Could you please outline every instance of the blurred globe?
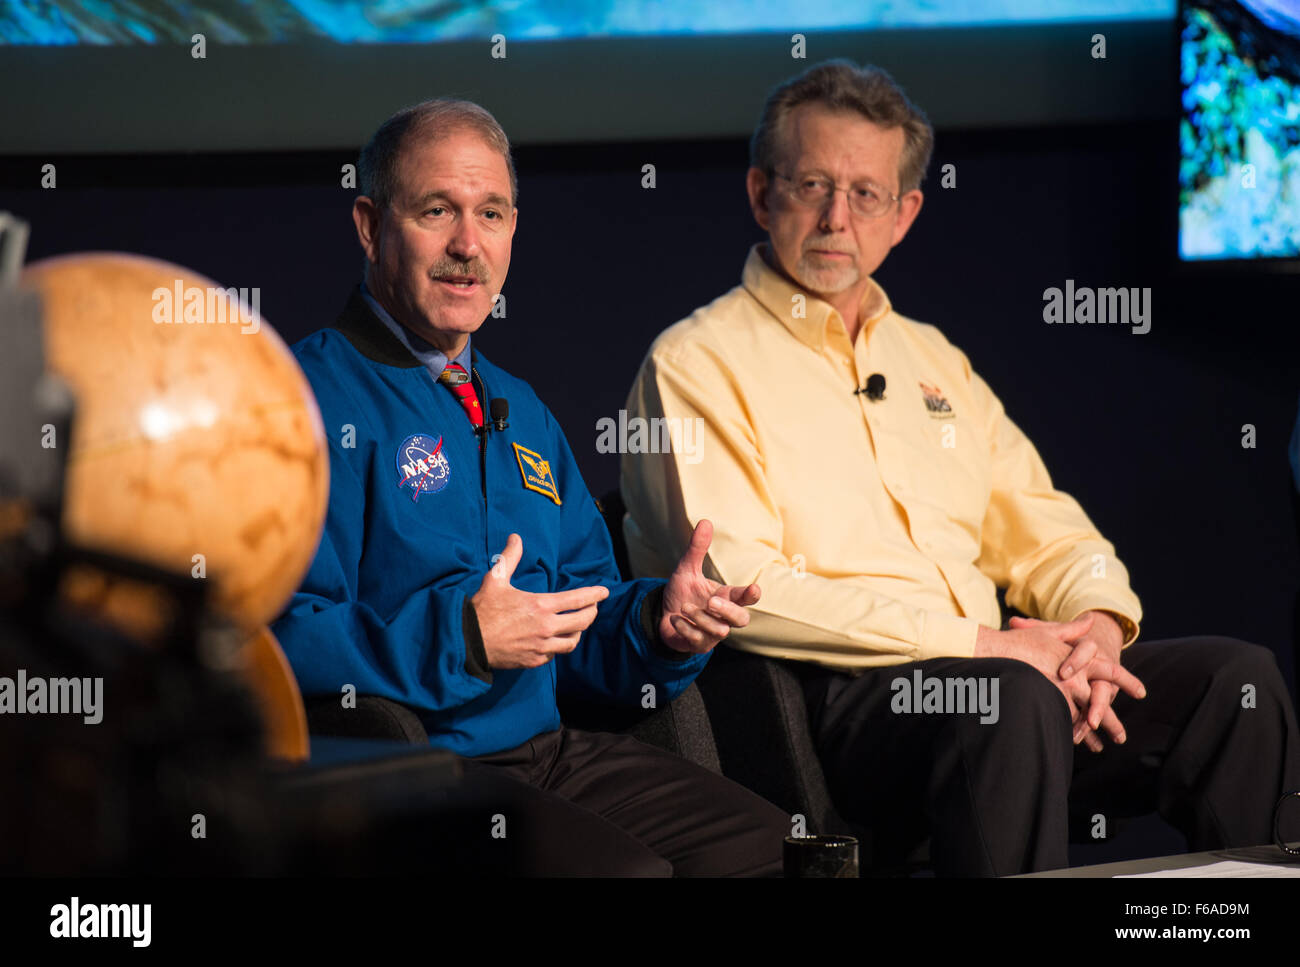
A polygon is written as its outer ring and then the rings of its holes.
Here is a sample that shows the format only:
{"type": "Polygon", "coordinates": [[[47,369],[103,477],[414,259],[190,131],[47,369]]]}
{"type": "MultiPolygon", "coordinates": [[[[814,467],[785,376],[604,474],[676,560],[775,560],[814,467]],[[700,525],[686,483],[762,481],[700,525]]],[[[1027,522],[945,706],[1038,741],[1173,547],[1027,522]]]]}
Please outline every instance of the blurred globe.
{"type": "Polygon", "coordinates": [[[117,253],[87,253],[52,258],[27,266],[22,282],[42,294],[48,367],[69,383],[77,402],[67,468],[63,529],[72,541],[213,581],[213,603],[249,635],[276,617],[304,576],[317,547],[328,499],[328,458],[321,419],[311,388],[281,338],[256,314],[257,299],[230,302],[227,291],[194,271],[158,260],[117,253]]]}

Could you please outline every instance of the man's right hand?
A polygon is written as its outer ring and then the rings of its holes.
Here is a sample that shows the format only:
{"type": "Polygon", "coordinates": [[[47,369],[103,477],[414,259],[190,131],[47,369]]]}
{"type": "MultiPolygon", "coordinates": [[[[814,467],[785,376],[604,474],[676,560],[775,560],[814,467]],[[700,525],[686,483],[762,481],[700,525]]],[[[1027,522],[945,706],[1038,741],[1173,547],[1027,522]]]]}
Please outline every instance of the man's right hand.
{"type": "MultiPolygon", "coordinates": [[[[1059,671],[1074,649],[1056,636],[1036,627],[1023,627],[1001,632],[981,625],[977,635],[974,657],[1009,657],[1026,662],[1039,670],[1061,691],[1069,706],[1072,723],[1078,726],[1089,710],[1092,690],[1091,682],[1097,680],[1107,681],[1135,698],[1145,697],[1145,690],[1140,681],[1121,665],[1098,656],[1079,669],[1069,679],[1061,679],[1059,671]]],[[[1090,729],[1076,729],[1076,734],[1086,731],[1087,744],[1096,751],[1100,751],[1100,743],[1090,729]]],[[[1092,617],[1083,617],[1072,623],[1079,634],[1085,634],[1092,617]]],[[[1122,736],[1122,728],[1116,719],[1112,737],[1122,736]]]]}
{"type": "Polygon", "coordinates": [[[532,593],[513,588],[510,580],[522,556],[522,538],[512,532],[500,557],[485,576],[478,591],[471,598],[490,667],[498,669],[535,668],[545,664],[557,654],[571,652],[576,648],[581,634],[596,618],[598,602],[608,598],[609,590],[602,586],[588,586],[557,593],[532,593]]]}

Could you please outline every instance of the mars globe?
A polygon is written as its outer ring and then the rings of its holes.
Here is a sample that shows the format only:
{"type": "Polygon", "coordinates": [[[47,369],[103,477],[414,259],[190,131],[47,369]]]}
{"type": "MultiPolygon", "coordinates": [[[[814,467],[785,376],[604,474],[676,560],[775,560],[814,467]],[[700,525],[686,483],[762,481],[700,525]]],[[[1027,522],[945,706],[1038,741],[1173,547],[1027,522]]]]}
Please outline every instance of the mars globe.
{"type": "Polygon", "coordinates": [[[48,366],[69,384],[77,405],[68,455],[64,528],[70,540],[212,581],[213,602],[249,634],[276,617],[306,572],[317,546],[328,498],[328,457],[320,416],[310,387],[285,344],[259,316],[257,291],[226,289],[188,269],[157,260],[116,253],[88,253],[51,258],[28,266],[22,280],[42,296],[48,366]]]}

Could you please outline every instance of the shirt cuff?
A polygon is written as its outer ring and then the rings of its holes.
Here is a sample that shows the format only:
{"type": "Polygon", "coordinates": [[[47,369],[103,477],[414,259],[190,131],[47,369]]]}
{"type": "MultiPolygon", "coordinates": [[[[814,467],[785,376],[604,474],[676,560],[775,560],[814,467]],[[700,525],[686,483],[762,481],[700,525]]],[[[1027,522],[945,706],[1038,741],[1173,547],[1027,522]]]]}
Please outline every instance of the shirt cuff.
{"type": "Polygon", "coordinates": [[[1075,620],[1088,611],[1101,611],[1111,616],[1119,625],[1124,636],[1121,648],[1126,648],[1136,640],[1140,629],[1137,621],[1117,611],[1112,607],[1101,605],[1095,605],[1087,607],[1076,607],[1074,617],[1069,620],[1075,620]]]}
{"type": "Polygon", "coordinates": [[[476,613],[470,598],[466,596],[462,611],[462,629],[466,652],[465,669],[468,674],[491,685],[493,679],[476,613]]]}
{"type": "Polygon", "coordinates": [[[669,647],[663,643],[658,630],[659,620],[662,614],[664,585],[660,585],[647,593],[641,603],[640,617],[642,630],[651,652],[654,656],[673,662],[683,662],[695,657],[694,653],[678,651],[669,647]]]}

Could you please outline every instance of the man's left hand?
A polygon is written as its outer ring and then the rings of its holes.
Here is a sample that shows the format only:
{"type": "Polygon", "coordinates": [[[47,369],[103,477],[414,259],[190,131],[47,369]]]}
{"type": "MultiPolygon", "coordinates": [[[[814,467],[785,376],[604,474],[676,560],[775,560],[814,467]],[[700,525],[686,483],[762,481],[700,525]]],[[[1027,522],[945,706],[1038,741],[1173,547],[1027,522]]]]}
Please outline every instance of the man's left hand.
{"type": "Polygon", "coordinates": [[[746,608],[759,600],[760,590],[757,584],[741,587],[722,585],[707,578],[702,571],[702,564],[712,540],[712,524],[703,518],[696,526],[687,550],[667,582],[663,596],[663,611],[659,624],[660,637],[666,646],[678,651],[698,654],[708,652],[727,636],[731,628],[743,628],[750,622],[746,608]]]}
{"type": "MultiPolygon", "coordinates": [[[[1050,622],[1017,617],[1010,618],[1011,628],[1037,627],[1057,636],[1062,641],[1073,646],[1073,650],[1061,666],[1060,675],[1065,679],[1096,661],[1120,665],[1124,635],[1119,623],[1106,611],[1092,610],[1080,615],[1077,621],[1086,617],[1093,617],[1091,627],[1085,634],[1072,637],[1067,629],[1072,623],[1050,622]]],[[[1122,724],[1110,706],[1119,688],[1109,681],[1099,679],[1092,682],[1092,690],[1087,713],[1076,722],[1073,736],[1075,744],[1082,742],[1095,752],[1100,752],[1103,746],[1095,731],[1102,729],[1117,743],[1123,743],[1127,737],[1122,724]]]]}

